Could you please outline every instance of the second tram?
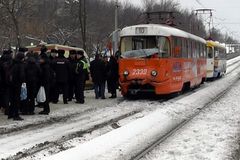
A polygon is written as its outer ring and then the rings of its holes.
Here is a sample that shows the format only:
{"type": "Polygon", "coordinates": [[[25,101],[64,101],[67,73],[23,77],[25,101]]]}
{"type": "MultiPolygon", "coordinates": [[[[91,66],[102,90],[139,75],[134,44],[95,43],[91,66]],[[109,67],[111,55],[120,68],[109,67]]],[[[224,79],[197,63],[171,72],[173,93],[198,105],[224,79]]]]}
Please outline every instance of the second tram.
{"type": "Polygon", "coordinates": [[[207,41],[207,76],[208,79],[217,78],[223,76],[226,72],[226,60],[227,62],[226,48],[224,46],[217,42],[213,41],[207,41]]]}

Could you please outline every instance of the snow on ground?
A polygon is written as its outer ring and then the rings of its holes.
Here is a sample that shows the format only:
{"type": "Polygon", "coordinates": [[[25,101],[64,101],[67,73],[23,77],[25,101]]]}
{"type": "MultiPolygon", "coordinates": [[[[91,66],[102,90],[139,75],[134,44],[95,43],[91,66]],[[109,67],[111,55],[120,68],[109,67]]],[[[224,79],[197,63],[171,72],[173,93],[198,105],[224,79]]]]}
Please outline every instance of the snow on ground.
{"type": "Polygon", "coordinates": [[[202,113],[189,123],[177,132],[170,138],[162,144],[157,147],[151,152],[140,160],[176,160],[174,159],[181,160],[232,160],[237,159],[236,151],[239,150],[240,128],[240,106],[239,108],[240,100],[240,81],[233,86],[233,88],[225,96],[218,101],[212,104],[210,108],[205,109],[202,113]]]}
{"type": "MultiPolygon", "coordinates": [[[[134,112],[138,113],[136,115],[130,116],[125,119],[119,121],[118,125],[120,126],[144,116],[157,108],[149,104],[159,102],[150,102],[147,100],[131,101],[125,100],[119,96],[117,99],[112,99],[98,100],[94,99],[94,91],[86,91],[86,104],[82,105],[72,103],[71,101],[67,106],[60,102],[56,105],[51,103],[51,113],[47,116],[41,115],[23,116],[25,120],[19,122],[8,120],[6,116],[0,115],[2,119],[0,122],[0,158],[6,158],[22,152],[27,155],[25,159],[40,159],[44,157],[78,145],[95,137],[101,135],[114,129],[114,128],[109,125],[100,130],[95,131],[78,136],[80,132],[96,126],[100,124],[107,123],[111,120],[134,112]],[[28,152],[39,152],[38,149],[43,145],[50,146],[45,149],[35,156],[28,152]],[[65,139],[69,137],[69,140],[65,139]]],[[[42,109],[37,108],[37,112],[42,109]]]]}
{"type": "Polygon", "coordinates": [[[91,91],[86,91],[85,93],[86,99],[86,103],[84,104],[76,104],[73,102],[69,102],[69,104],[65,104],[61,101],[60,100],[58,104],[54,104],[50,103],[50,107],[51,111],[49,115],[38,115],[37,113],[41,111],[42,109],[36,107],[35,111],[36,115],[28,116],[22,116],[24,119],[24,121],[13,121],[12,119],[8,120],[6,115],[5,117],[1,111],[0,114],[0,134],[7,133],[24,128],[31,126],[41,125],[45,123],[52,123],[57,122],[64,118],[73,116],[74,115],[81,114],[85,112],[88,112],[99,109],[99,108],[110,107],[114,106],[123,100],[122,98],[116,99],[111,99],[101,100],[101,99],[96,101],[94,97],[94,93],[91,91]]]}
{"type": "Polygon", "coordinates": [[[229,86],[235,83],[238,79],[238,75],[240,70],[233,70],[227,76],[213,83],[206,88],[174,102],[167,102],[159,104],[152,104],[152,106],[157,105],[159,109],[153,113],[128,124],[120,128],[80,145],[76,147],[47,158],[47,160],[56,160],[60,159],[65,160],[71,159],[72,160],[79,159],[83,160],[87,159],[92,160],[121,159],[130,159],[136,154],[167,133],[174,128],[183,121],[192,115],[210,102],[215,98],[218,97],[220,93],[224,92],[229,86]]]}
{"type": "MultiPolygon", "coordinates": [[[[6,142],[4,147],[0,145],[0,153],[2,150],[2,155],[11,155],[17,152],[24,151],[23,149],[31,149],[32,146],[46,142],[50,142],[55,140],[62,136],[64,137],[73,132],[84,129],[76,125],[81,123],[75,121],[82,121],[81,125],[87,127],[84,123],[88,123],[84,117],[86,118],[86,114],[93,115],[88,118],[96,120],[92,124],[101,122],[101,118],[99,119],[95,118],[98,116],[103,118],[107,118],[111,117],[111,113],[119,113],[119,115],[126,113],[127,111],[140,110],[144,110],[134,115],[122,120],[118,121],[116,125],[125,127],[125,125],[134,120],[143,118],[152,111],[159,109],[159,114],[155,114],[157,118],[162,113],[161,121],[154,121],[161,127],[171,127],[174,123],[180,119],[177,118],[183,119],[193,112],[192,104],[196,110],[199,106],[203,106],[206,102],[201,99],[197,102],[201,105],[197,105],[194,99],[207,94],[210,96],[224,89],[229,84],[233,83],[238,72],[233,70],[240,65],[236,62],[240,60],[240,57],[228,61],[228,65],[233,65],[227,69],[230,76],[226,76],[224,83],[220,80],[213,82],[214,89],[219,91],[209,91],[213,89],[207,89],[199,93],[194,93],[186,100],[184,100],[185,95],[180,96],[165,103],[161,103],[156,100],[140,100],[134,101],[122,100],[124,98],[100,100],[95,100],[93,91],[86,91],[86,103],[82,105],[72,103],[65,105],[61,102],[56,105],[51,103],[51,112],[49,116],[38,115],[28,116],[22,116],[25,120],[20,122],[16,122],[11,120],[7,120],[6,116],[0,114],[0,141],[7,137],[11,137],[13,141],[6,142]],[[70,132],[59,130],[61,124],[67,131],[70,127],[70,132]],[[15,137],[22,140],[14,142],[15,137]],[[12,146],[11,150],[15,152],[9,152],[8,149],[12,146]],[[30,134],[33,141],[29,141],[30,134]],[[37,136],[43,136],[42,140],[37,138],[40,138],[37,136]],[[80,120],[72,118],[72,117],[78,117],[80,120]],[[52,136],[53,132],[56,137],[52,136]],[[187,112],[189,114],[185,114],[188,107],[187,112]],[[167,123],[168,119],[170,123],[167,123]],[[55,128],[52,126],[58,126],[55,128]],[[75,128],[75,131],[71,130],[75,128]],[[176,103],[174,102],[178,99],[176,103]]],[[[111,131],[115,127],[107,126],[101,130],[95,131],[92,133],[83,135],[82,137],[77,137],[69,140],[63,143],[59,143],[57,147],[48,148],[39,154],[25,159],[39,159],[61,151],[61,146],[65,149],[71,148],[111,131]]],[[[156,128],[154,123],[139,141],[135,137],[135,141],[141,142],[145,142],[147,143],[152,142],[145,138],[149,135],[148,132],[154,132],[150,129],[156,128]]],[[[133,129],[126,128],[123,134],[118,136],[123,139],[124,139],[125,134],[129,134],[133,129]]],[[[212,83],[207,83],[197,91],[212,86],[212,83]]],[[[143,122],[139,124],[140,129],[143,124],[146,128],[149,125],[143,122]]],[[[117,138],[112,138],[111,144],[117,138]]],[[[105,139],[110,139],[107,135],[105,139]]],[[[37,108],[37,112],[41,111],[37,108]]],[[[144,128],[141,132],[145,132],[144,128]]],[[[166,132],[162,129],[162,133],[166,132]]]]}

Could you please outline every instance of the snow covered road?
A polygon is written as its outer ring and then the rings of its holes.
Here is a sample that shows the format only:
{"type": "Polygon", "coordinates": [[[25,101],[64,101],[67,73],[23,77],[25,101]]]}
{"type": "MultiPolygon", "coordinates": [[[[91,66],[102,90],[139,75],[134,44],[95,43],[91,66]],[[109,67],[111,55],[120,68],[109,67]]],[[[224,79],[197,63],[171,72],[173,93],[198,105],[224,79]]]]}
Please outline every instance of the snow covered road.
{"type": "MultiPolygon", "coordinates": [[[[173,125],[177,125],[178,122],[185,119],[193,113],[198,111],[200,107],[206,105],[207,101],[212,101],[212,95],[217,95],[217,92],[221,92],[225,90],[228,85],[234,83],[239,72],[239,63],[240,57],[228,61],[228,66],[227,75],[223,78],[213,82],[207,83],[194,91],[162,103],[157,100],[144,100],[130,101],[119,98],[114,100],[110,99],[102,100],[95,100],[92,91],[88,91],[86,95],[86,104],[82,105],[71,104],[67,105],[60,104],[56,105],[51,105],[52,113],[48,116],[41,116],[37,115],[24,117],[26,121],[20,122],[16,122],[8,121],[0,115],[0,138],[0,158],[6,158],[10,156],[14,156],[13,159],[36,160],[82,144],[85,145],[85,142],[90,141],[94,141],[96,137],[103,135],[109,139],[109,137],[106,133],[113,130],[116,131],[123,128],[135,120],[144,118],[150,120],[145,116],[158,109],[158,112],[155,117],[162,115],[161,120],[152,125],[151,129],[147,130],[142,137],[136,137],[135,142],[129,141],[135,138],[130,138],[127,143],[133,143],[132,149],[137,146],[133,144],[138,144],[139,148],[140,149],[145,147],[140,144],[145,143],[149,144],[157,138],[146,137],[155,131],[152,130],[156,129],[155,135],[160,131],[155,127],[158,123],[162,134],[167,133],[163,128],[170,130],[173,125]],[[90,128],[93,128],[91,133],[82,134],[81,131],[86,131],[90,128]],[[99,130],[94,130],[95,125],[100,125],[99,130]],[[207,98],[198,98],[201,96],[210,96],[207,98]],[[105,126],[101,126],[101,124],[105,124],[105,126]],[[149,142],[149,138],[153,139],[149,142]]],[[[124,135],[127,136],[133,129],[126,128],[125,133],[119,135],[124,142],[124,135]]],[[[144,123],[144,120],[139,127],[143,125],[149,128],[149,123],[144,123]]],[[[90,154],[93,154],[94,148],[89,147],[90,154]]],[[[110,143],[113,143],[116,138],[115,136],[110,143]]],[[[124,153],[121,151],[114,154],[119,154],[124,153]]],[[[114,159],[111,154],[109,159],[114,159]]],[[[123,143],[122,145],[123,149],[125,147],[123,143]]],[[[101,157],[97,157],[97,159],[101,159],[101,157]]],[[[131,146],[128,150],[131,151],[131,146]]],[[[102,157],[103,159],[107,157],[102,157]]]]}
{"type": "Polygon", "coordinates": [[[167,102],[159,104],[154,104],[159,106],[157,111],[145,117],[104,135],[96,138],[92,140],[67,151],[61,153],[56,155],[49,158],[50,159],[56,160],[60,158],[65,160],[70,159],[72,160],[77,159],[87,160],[88,159],[95,160],[116,159],[123,160],[131,159],[145,148],[149,147],[154,142],[160,139],[166,135],[169,132],[176,128],[187,119],[197,113],[202,109],[210,104],[214,100],[216,100],[227,91],[231,88],[231,86],[239,80],[239,64],[236,63],[234,69],[230,70],[227,76],[205,87],[192,94],[174,102],[167,102]]]}

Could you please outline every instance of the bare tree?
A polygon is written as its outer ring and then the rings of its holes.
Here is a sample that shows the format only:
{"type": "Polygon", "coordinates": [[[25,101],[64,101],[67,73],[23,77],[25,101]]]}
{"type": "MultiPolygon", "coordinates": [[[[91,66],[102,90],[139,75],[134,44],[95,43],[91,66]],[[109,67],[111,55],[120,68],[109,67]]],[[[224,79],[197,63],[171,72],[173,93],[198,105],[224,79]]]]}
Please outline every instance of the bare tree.
{"type": "Polygon", "coordinates": [[[6,12],[9,16],[11,20],[14,27],[16,42],[17,40],[16,47],[17,48],[19,48],[21,45],[21,33],[19,21],[21,16],[23,16],[30,7],[32,2],[31,0],[20,0],[22,1],[16,0],[1,0],[0,3],[1,8],[6,11],[6,12]]]}

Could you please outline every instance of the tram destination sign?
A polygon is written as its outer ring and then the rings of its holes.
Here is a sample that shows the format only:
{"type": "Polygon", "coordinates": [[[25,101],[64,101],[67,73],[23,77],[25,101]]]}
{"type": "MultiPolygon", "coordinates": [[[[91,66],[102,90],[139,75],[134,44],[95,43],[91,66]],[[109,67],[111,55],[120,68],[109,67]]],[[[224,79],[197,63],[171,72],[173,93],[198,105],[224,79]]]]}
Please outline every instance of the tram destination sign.
{"type": "Polygon", "coordinates": [[[148,33],[146,32],[148,32],[147,27],[136,27],[135,31],[135,35],[136,34],[144,35],[148,33]]]}

